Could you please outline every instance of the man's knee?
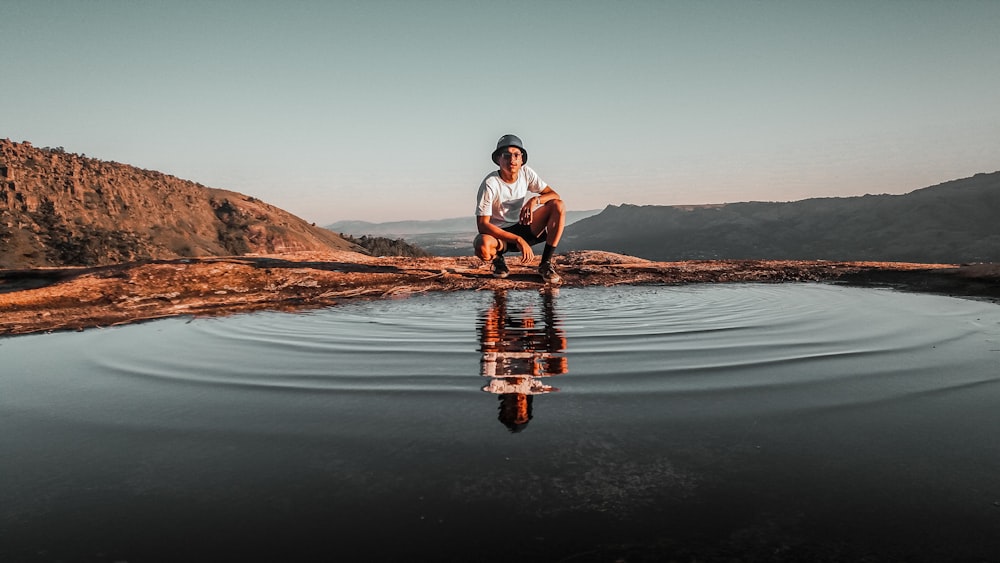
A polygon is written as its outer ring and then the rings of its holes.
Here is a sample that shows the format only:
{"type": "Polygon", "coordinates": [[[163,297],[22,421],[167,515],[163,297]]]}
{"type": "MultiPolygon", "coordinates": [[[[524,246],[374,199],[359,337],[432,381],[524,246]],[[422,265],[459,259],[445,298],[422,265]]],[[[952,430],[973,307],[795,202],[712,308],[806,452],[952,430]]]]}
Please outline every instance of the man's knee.
{"type": "Polygon", "coordinates": [[[490,260],[495,254],[499,243],[495,237],[488,235],[480,234],[475,237],[473,242],[474,250],[477,257],[483,260],[490,260]]]}
{"type": "Polygon", "coordinates": [[[485,241],[483,235],[479,233],[475,238],[473,242],[473,246],[474,250],[476,256],[482,259],[485,253],[485,241]]]}
{"type": "MultiPolygon", "coordinates": [[[[540,208],[537,220],[537,224],[542,225],[548,225],[555,217],[563,218],[565,217],[565,213],[563,201],[560,199],[547,202],[540,208]]],[[[532,224],[536,225],[536,219],[533,219],[532,224]]]]}
{"type": "Polygon", "coordinates": [[[546,203],[547,206],[551,206],[554,212],[556,212],[561,215],[565,215],[564,204],[561,199],[555,199],[546,203]]]}

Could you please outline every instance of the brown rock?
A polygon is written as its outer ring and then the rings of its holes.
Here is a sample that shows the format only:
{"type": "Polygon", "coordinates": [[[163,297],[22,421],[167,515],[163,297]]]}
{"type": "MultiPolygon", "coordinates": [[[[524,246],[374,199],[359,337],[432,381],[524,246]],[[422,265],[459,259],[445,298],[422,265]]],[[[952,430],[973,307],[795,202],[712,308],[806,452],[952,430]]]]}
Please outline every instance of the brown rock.
{"type": "MultiPolygon", "coordinates": [[[[106,326],[181,315],[223,315],[258,310],[294,310],[328,306],[348,300],[392,297],[430,291],[513,289],[536,289],[544,286],[534,268],[509,261],[511,276],[494,280],[488,267],[471,257],[401,258],[376,258],[352,252],[302,252],[282,255],[161,260],[95,267],[57,268],[0,271],[0,335],[106,326]]],[[[655,262],[610,253],[581,251],[559,256],[558,263],[564,287],[658,284],[819,281],[885,286],[958,295],[971,295],[1000,300],[1000,271],[995,267],[959,267],[954,265],[868,262],[780,261],[711,261],[655,262]]]]}

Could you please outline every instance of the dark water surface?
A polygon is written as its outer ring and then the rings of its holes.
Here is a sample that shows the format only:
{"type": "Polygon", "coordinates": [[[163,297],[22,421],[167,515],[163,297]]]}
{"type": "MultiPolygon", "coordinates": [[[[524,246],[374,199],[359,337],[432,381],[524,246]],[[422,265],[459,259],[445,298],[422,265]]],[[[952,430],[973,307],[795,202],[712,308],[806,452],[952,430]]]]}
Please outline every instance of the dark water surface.
{"type": "Polygon", "coordinates": [[[1000,561],[1000,306],[944,297],[822,285],[790,284],[578,289],[557,292],[461,293],[352,304],[304,314],[263,313],[219,319],[175,319],[113,329],[0,339],[0,561],[189,561],[193,560],[440,561],[800,561],[1000,561]]]}

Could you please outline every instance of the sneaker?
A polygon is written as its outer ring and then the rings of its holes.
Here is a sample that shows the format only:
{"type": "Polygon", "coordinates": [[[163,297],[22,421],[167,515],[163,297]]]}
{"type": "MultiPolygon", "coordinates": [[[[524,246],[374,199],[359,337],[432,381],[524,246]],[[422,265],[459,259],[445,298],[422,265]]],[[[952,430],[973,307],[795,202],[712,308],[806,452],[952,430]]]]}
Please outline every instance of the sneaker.
{"type": "Polygon", "coordinates": [[[504,278],[508,277],[509,273],[509,269],[502,254],[498,254],[494,259],[492,263],[493,265],[493,276],[497,278],[504,278]]]}
{"type": "Polygon", "coordinates": [[[561,278],[550,262],[543,262],[539,268],[539,273],[546,283],[560,283],[561,278]]]}

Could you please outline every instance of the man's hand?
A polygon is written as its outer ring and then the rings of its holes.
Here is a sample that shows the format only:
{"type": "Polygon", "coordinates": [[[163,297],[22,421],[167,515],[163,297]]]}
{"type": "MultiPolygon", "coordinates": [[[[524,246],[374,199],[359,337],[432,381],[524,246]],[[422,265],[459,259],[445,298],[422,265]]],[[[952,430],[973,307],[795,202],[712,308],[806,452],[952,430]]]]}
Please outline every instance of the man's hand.
{"type": "Polygon", "coordinates": [[[533,213],[533,207],[536,202],[536,198],[531,198],[525,203],[520,212],[520,223],[526,225],[530,225],[533,213]]]}
{"type": "Polygon", "coordinates": [[[531,247],[524,238],[518,237],[517,244],[521,252],[520,264],[527,264],[531,262],[535,256],[531,247]]]}

